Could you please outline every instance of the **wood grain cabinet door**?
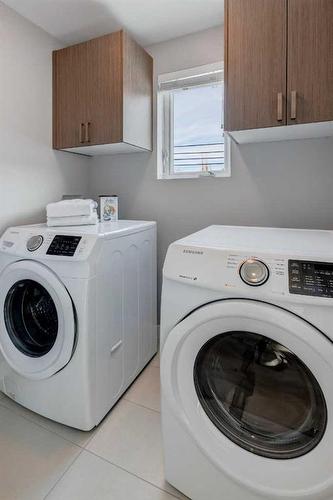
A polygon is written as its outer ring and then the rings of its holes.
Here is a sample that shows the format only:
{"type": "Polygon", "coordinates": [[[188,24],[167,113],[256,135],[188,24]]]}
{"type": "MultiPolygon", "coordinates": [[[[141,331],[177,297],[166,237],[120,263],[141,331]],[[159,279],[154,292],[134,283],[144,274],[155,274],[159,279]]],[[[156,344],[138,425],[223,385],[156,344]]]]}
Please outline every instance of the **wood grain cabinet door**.
{"type": "Polygon", "coordinates": [[[87,85],[88,89],[87,104],[87,115],[88,129],[86,138],[89,145],[118,143],[122,141],[123,131],[123,95],[122,54],[122,32],[117,32],[86,42],[87,50],[87,85]]]}
{"type": "MultiPolygon", "coordinates": [[[[261,128],[277,126],[286,124],[286,49],[287,13],[287,0],[226,0],[225,5],[225,119],[224,129],[229,131],[261,128]]],[[[300,2],[304,0],[294,0],[300,2]]]]}
{"type": "Polygon", "coordinates": [[[288,0],[288,124],[298,124],[333,120],[333,0],[288,0]]]}
{"type": "Polygon", "coordinates": [[[56,149],[68,148],[82,145],[84,138],[84,123],[87,121],[86,112],[87,88],[86,83],[87,55],[86,44],[82,43],[77,45],[59,50],[53,52],[53,147],[56,149]]]}

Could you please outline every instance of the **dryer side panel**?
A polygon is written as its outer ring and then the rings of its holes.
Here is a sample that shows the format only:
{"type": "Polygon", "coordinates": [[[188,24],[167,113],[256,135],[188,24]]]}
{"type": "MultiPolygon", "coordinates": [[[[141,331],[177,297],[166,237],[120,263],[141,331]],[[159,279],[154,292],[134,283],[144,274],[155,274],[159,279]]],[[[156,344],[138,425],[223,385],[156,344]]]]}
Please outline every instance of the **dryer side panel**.
{"type": "Polygon", "coordinates": [[[156,308],[156,242],[155,227],[151,229],[117,238],[104,241],[101,250],[97,263],[96,330],[97,382],[97,405],[100,410],[101,419],[111,408],[157,350],[156,308]]]}

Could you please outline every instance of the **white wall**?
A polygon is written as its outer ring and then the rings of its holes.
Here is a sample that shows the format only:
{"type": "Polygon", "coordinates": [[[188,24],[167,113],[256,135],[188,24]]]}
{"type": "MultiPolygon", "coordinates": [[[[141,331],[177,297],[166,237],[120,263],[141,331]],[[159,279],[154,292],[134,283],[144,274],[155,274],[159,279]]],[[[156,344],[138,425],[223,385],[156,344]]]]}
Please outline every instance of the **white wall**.
{"type": "Polygon", "coordinates": [[[82,193],[87,192],[87,170],[89,160],[75,155],[53,151],[51,145],[52,113],[52,83],[51,54],[52,50],[61,46],[59,42],[0,2],[0,208],[0,232],[9,225],[41,221],[45,218],[44,208],[47,202],[60,199],[63,194],[82,193]]]}
{"type": "MultiPolygon", "coordinates": [[[[180,180],[156,180],[156,150],[151,154],[137,154],[94,159],[90,174],[91,194],[96,195],[107,192],[120,195],[120,214],[122,218],[153,219],[158,221],[159,266],[160,270],[168,244],[183,236],[213,223],[223,224],[323,228],[333,228],[333,139],[311,140],[232,147],[232,178],[180,180]]],[[[213,62],[223,58],[223,29],[215,28],[206,31],[153,46],[148,49],[155,59],[155,74],[172,71],[213,62]]]]}
{"type": "MultiPolygon", "coordinates": [[[[333,228],[333,139],[312,140],[232,147],[232,177],[228,179],[156,180],[156,145],[153,154],[146,153],[95,158],[91,160],[71,154],[53,151],[51,145],[51,50],[62,45],[44,32],[0,3],[0,232],[8,225],[42,221],[46,203],[61,198],[62,194],[88,193],[94,196],[108,192],[120,195],[120,214],[121,218],[153,219],[158,221],[159,268],[161,268],[167,246],[174,240],[212,223],[324,228],[333,228]]],[[[209,30],[153,46],[148,49],[155,59],[155,75],[176,70],[217,61],[223,58],[223,29],[214,28],[209,30]]]]}

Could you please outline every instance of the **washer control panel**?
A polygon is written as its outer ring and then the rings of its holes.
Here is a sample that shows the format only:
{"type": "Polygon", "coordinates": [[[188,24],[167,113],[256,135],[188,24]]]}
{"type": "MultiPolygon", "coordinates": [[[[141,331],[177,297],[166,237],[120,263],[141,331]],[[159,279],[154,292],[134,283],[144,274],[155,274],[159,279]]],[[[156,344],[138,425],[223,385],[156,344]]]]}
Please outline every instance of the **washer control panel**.
{"type": "Polygon", "coordinates": [[[56,235],[53,239],[46,253],[47,255],[66,256],[70,256],[70,257],[74,256],[76,250],[81,240],[81,236],[63,235],[56,235]]]}
{"type": "Polygon", "coordinates": [[[296,294],[312,296],[333,298],[333,263],[318,262],[312,261],[290,260],[288,262],[289,286],[289,292],[292,294],[296,294]]]}

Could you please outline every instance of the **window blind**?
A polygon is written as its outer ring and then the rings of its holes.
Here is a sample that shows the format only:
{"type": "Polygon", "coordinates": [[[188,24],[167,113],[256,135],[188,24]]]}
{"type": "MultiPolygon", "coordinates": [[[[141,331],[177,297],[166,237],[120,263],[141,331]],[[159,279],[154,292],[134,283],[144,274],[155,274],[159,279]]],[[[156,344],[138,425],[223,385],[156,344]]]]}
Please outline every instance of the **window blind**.
{"type": "Polygon", "coordinates": [[[159,81],[158,87],[160,91],[169,91],[197,86],[210,85],[220,83],[223,81],[223,70],[221,69],[216,71],[205,72],[198,74],[186,76],[179,78],[171,79],[167,79],[161,78],[159,81]]]}

